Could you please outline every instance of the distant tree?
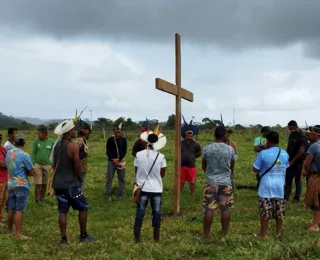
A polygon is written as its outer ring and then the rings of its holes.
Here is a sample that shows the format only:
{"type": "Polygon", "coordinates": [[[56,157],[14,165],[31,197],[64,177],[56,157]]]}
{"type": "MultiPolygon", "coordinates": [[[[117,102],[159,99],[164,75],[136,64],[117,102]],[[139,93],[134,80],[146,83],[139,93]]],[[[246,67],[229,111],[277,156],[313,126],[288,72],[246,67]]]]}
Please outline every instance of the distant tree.
{"type": "Polygon", "coordinates": [[[93,122],[94,128],[101,129],[111,129],[113,125],[113,121],[109,119],[105,118],[99,118],[93,122]]]}
{"type": "Polygon", "coordinates": [[[261,129],[263,126],[260,124],[256,124],[255,127],[257,129],[261,129]]]}
{"type": "Polygon", "coordinates": [[[21,128],[23,130],[34,130],[36,128],[35,125],[29,123],[25,121],[22,121],[20,129],[21,128]]]}
{"type": "Polygon", "coordinates": [[[120,124],[121,123],[122,123],[122,127],[124,127],[126,121],[124,117],[120,117],[114,121],[114,126],[119,126],[120,124]]]}
{"type": "Polygon", "coordinates": [[[243,130],[246,128],[240,124],[236,124],[234,128],[237,130],[243,130]]]}
{"type": "Polygon", "coordinates": [[[136,126],[136,125],[132,120],[131,118],[128,118],[125,123],[127,130],[131,130],[135,128],[136,126]]]}
{"type": "Polygon", "coordinates": [[[166,127],[171,128],[169,129],[173,129],[175,128],[175,124],[176,116],[173,114],[169,116],[168,115],[168,119],[166,123],[166,127]]]}

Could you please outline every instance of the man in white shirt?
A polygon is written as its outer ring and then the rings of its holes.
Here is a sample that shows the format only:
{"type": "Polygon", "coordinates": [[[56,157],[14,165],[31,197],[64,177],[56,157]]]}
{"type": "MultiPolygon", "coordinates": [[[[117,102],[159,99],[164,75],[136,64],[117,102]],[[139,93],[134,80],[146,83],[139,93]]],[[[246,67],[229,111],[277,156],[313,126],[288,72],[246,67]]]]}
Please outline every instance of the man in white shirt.
{"type": "Polygon", "coordinates": [[[8,139],[4,145],[4,147],[7,151],[11,150],[14,146],[14,138],[18,131],[18,129],[14,127],[10,127],[8,130],[8,139]]]}
{"type": "Polygon", "coordinates": [[[148,131],[141,134],[141,139],[147,143],[147,149],[141,151],[137,153],[134,163],[136,173],[135,182],[141,189],[140,199],[137,202],[137,209],[134,228],[134,237],[136,243],[140,242],[140,233],[146,208],[150,199],[152,211],[152,225],[154,229],[154,240],[159,242],[160,234],[161,212],[163,185],[162,179],[165,175],[166,167],[166,161],[165,156],[157,151],[164,147],[166,143],[166,137],[161,133],[157,131],[154,132],[148,131]]]}

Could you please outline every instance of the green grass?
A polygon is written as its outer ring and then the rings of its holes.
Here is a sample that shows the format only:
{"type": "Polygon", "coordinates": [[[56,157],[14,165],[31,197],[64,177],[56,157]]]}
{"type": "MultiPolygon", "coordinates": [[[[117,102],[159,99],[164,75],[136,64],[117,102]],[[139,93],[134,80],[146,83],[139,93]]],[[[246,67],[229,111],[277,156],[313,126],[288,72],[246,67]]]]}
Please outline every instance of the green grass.
{"type": "MultiPolygon", "coordinates": [[[[162,153],[166,155],[168,166],[166,176],[164,180],[163,205],[162,209],[164,218],[162,223],[160,243],[153,243],[151,222],[150,205],[147,210],[141,235],[141,244],[135,244],[133,240],[133,227],[135,215],[135,205],[130,201],[134,177],[133,158],[131,154],[132,146],[138,133],[126,133],[128,140],[128,144],[126,180],[126,201],[120,201],[115,198],[118,186],[116,175],[114,181],[114,194],[112,202],[105,202],[105,181],[106,169],[105,142],[100,134],[95,133],[92,137],[89,144],[90,149],[88,174],[86,179],[85,192],[89,203],[88,232],[100,240],[95,243],[82,244],[78,243],[79,229],[77,221],[77,213],[71,210],[68,219],[68,231],[69,245],[62,247],[58,245],[60,238],[57,217],[57,205],[47,205],[40,206],[35,204],[33,188],[25,218],[23,229],[25,234],[33,238],[29,241],[19,241],[14,238],[7,238],[5,228],[0,229],[0,259],[195,259],[320,259],[319,238],[318,233],[308,233],[307,228],[312,219],[312,211],[304,207],[302,203],[287,205],[284,236],[280,239],[275,237],[275,222],[270,222],[269,234],[272,238],[268,241],[257,239],[254,235],[259,229],[259,217],[256,191],[244,189],[236,190],[235,206],[231,211],[231,222],[228,236],[222,239],[216,236],[220,229],[220,217],[215,215],[212,230],[212,242],[204,243],[201,239],[203,226],[202,203],[202,189],[205,178],[200,166],[201,160],[197,160],[198,174],[195,198],[191,197],[187,185],[182,194],[180,207],[182,216],[168,217],[168,213],[172,212],[173,198],[174,142],[172,133],[167,134],[168,142],[162,153]]],[[[237,144],[239,156],[236,164],[235,177],[235,185],[256,185],[255,176],[252,171],[252,163],[255,158],[255,154],[252,149],[252,136],[248,133],[238,133],[233,136],[237,144]]],[[[198,139],[202,147],[213,141],[212,133],[201,133],[198,139]]],[[[27,140],[26,151],[30,151],[31,143],[36,133],[27,133],[27,140]]],[[[281,136],[281,146],[285,148],[285,135],[281,136]]],[[[55,198],[46,198],[49,200],[55,201],[55,198]]]]}

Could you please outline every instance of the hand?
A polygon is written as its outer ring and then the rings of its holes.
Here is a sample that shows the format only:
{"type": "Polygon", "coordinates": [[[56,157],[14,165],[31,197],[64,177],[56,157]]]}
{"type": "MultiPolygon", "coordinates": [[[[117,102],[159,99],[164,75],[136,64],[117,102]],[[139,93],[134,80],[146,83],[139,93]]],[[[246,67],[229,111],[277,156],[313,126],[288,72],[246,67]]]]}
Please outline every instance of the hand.
{"type": "Polygon", "coordinates": [[[119,158],[114,158],[116,159],[112,159],[112,160],[115,165],[119,162],[119,158]]]}
{"type": "Polygon", "coordinates": [[[290,167],[294,164],[293,163],[291,160],[289,163],[289,167],[290,167]]]}
{"type": "Polygon", "coordinates": [[[267,145],[262,145],[263,150],[264,149],[267,149],[267,145]]]}

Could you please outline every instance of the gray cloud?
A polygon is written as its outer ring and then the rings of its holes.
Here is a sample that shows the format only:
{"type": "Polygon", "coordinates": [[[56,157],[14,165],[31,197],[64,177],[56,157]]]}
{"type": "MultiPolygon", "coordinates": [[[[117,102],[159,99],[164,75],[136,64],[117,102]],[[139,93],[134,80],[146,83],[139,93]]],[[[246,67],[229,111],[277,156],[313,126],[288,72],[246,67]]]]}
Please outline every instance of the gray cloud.
{"type": "Polygon", "coordinates": [[[320,1],[316,0],[267,0],[233,0],[225,1],[203,0],[196,1],[192,0],[163,0],[159,1],[153,0],[96,0],[92,1],[82,0],[64,0],[46,1],[28,0],[24,1],[14,0],[7,1],[2,0],[0,12],[0,26],[30,33],[44,34],[58,38],[87,37],[96,37],[117,40],[168,42],[173,40],[173,34],[177,32],[181,34],[183,40],[195,44],[213,46],[234,50],[250,48],[271,47],[277,46],[281,47],[296,43],[304,43],[308,46],[307,53],[311,57],[314,49],[319,55],[318,47],[313,44],[315,40],[320,39],[320,32],[318,28],[320,21],[320,1]]]}

